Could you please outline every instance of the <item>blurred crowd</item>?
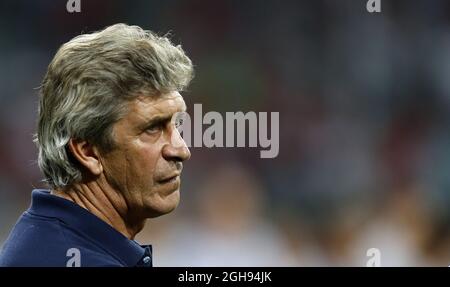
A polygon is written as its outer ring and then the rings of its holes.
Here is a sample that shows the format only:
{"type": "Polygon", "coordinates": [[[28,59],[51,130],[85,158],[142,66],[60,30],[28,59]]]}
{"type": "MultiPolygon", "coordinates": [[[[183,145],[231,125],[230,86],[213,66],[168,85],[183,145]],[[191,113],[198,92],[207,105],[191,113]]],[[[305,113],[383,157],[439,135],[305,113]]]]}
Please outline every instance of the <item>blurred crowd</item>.
{"type": "Polygon", "coordinates": [[[201,102],[205,111],[263,111],[280,113],[280,153],[276,159],[261,159],[257,148],[191,148],[192,159],[184,165],[180,207],[171,214],[151,220],[137,239],[154,245],[155,266],[365,266],[369,258],[366,253],[369,248],[379,248],[381,266],[449,266],[450,259],[450,2],[444,0],[390,1],[382,0],[382,13],[367,13],[365,0],[263,1],[202,1],[198,0],[132,1],[81,0],[81,13],[67,13],[64,0],[15,1],[7,0],[0,3],[0,136],[0,246],[20,214],[29,206],[31,188],[44,187],[36,162],[36,149],[31,139],[35,128],[39,85],[48,64],[59,46],[78,34],[96,30],[118,22],[133,24],[162,33],[170,32],[174,42],[181,43],[196,66],[196,78],[184,96],[189,109],[201,102]]]}

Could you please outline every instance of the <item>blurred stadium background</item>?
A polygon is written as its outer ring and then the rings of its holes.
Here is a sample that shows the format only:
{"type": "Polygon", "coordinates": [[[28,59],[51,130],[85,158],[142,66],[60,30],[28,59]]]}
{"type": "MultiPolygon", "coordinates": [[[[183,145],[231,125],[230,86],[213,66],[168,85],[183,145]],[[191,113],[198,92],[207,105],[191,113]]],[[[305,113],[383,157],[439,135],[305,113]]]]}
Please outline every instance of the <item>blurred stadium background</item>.
{"type": "Polygon", "coordinates": [[[35,125],[38,87],[47,65],[60,45],[80,33],[93,31],[118,22],[133,24],[162,33],[171,31],[174,42],[181,43],[196,65],[196,75],[189,92],[184,94],[188,107],[202,102],[204,111],[278,111],[280,115],[280,153],[276,159],[259,159],[259,148],[191,148],[192,159],[184,165],[181,206],[173,213],[150,221],[137,240],[153,244],[155,266],[366,266],[366,250],[373,247],[380,249],[382,266],[448,266],[450,262],[450,4],[447,0],[419,1],[382,1],[382,13],[369,14],[365,8],[367,0],[252,1],[133,1],[81,0],[81,13],[67,13],[65,0],[8,0],[0,2],[0,246],[21,213],[29,206],[31,188],[43,187],[36,163],[36,150],[32,140],[35,125]]]}

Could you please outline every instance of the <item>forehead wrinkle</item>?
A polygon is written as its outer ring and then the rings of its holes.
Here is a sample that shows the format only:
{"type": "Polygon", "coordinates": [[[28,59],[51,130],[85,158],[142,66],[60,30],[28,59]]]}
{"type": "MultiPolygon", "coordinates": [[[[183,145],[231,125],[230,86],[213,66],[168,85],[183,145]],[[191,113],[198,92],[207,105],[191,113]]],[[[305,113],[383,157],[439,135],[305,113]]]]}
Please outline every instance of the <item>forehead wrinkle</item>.
{"type": "Polygon", "coordinates": [[[157,99],[153,99],[149,101],[149,98],[140,97],[136,100],[142,105],[139,105],[135,103],[133,107],[134,112],[140,116],[138,117],[143,117],[147,121],[149,121],[156,117],[170,117],[177,112],[183,111],[182,112],[186,111],[186,105],[182,97],[179,93],[172,95],[164,96],[157,99]],[[162,101],[165,104],[161,104],[162,101]]]}

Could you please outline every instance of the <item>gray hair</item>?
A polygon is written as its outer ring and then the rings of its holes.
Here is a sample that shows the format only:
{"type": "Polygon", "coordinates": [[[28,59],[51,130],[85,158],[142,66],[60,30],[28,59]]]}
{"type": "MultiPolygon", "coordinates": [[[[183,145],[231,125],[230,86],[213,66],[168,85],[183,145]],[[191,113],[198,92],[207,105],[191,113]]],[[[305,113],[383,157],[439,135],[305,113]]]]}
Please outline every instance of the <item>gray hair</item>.
{"type": "Polygon", "coordinates": [[[137,97],[141,90],[153,96],[172,91],[181,91],[186,88],[193,77],[193,65],[180,46],[174,46],[166,36],[160,36],[136,26],[129,26],[125,24],[116,24],[98,32],[80,35],[61,46],[49,65],[41,86],[38,114],[38,125],[34,140],[38,148],[38,165],[45,176],[45,180],[52,188],[61,188],[81,180],[81,168],[68,149],[68,143],[71,138],[87,140],[103,151],[109,151],[115,146],[111,126],[126,114],[127,103],[137,97]]]}

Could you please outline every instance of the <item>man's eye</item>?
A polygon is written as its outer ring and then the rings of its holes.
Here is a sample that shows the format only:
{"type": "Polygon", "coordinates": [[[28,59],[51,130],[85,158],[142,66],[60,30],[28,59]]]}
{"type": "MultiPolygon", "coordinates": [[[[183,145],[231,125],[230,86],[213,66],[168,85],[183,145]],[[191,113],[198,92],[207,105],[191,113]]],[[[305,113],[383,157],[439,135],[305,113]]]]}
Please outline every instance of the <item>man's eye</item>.
{"type": "Polygon", "coordinates": [[[174,125],[176,129],[180,130],[185,122],[186,121],[187,113],[185,112],[180,112],[176,114],[175,113],[173,120],[174,125]]]}
{"type": "Polygon", "coordinates": [[[184,119],[182,118],[177,118],[175,121],[175,127],[177,128],[181,127],[184,121],[184,119]]]}
{"type": "Polygon", "coordinates": [[[149,126],[146,130],[147,133],[153,134],[158,132],[161,131],[161,126],[160,124],[157,124],[149,126]]]}

